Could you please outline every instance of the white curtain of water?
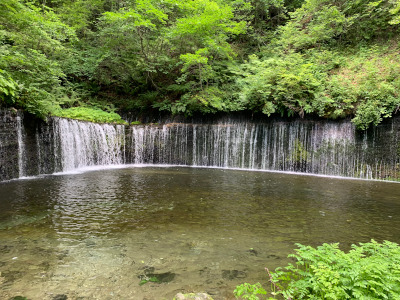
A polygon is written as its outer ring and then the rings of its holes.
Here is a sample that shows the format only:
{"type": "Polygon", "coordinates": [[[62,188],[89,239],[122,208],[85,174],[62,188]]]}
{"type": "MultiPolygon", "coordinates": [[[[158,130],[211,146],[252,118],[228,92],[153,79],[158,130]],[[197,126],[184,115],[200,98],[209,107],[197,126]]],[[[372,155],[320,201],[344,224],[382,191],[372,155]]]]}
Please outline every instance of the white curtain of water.
{"type": "Polygon", "coordinates": [[[114,126],[115,125],[99,124],[58,118],[54,118],[54,138],[59,143],[55,143],[56,150],[55,152],[60,154],[59,157],[61,167],[61,171],[68,171],[79,168],[98,165],[114,165],[124,163],[124,156],[125,134],[124,126],[120,125],[114,126]]]}
{"type": "MultiPolygon", "coordinates": [[[[371,179],[390,177],[397,172],[395,167],[400,164],[399,159],[400,148],[399,139],[400,132],[395,125],[389,135],[387,130],[377,130],[371,135],[357,135],[355,128],[350,122],[287,121],[274,121],[266,123],[238,122],[230,120],[216,124],[201,124],[171,123],[161,126],[133,126],[125,133],[125,126],[100,124],[58,118],[54,118],[48,127],[43,127],[40,132],[36,129],[37,167],[39,174],[71,170],[91,166],[115,165],[127,163],[142,164],[163,164],[184,165],[300,172],[371,179]],[[388,145],[398,146],[387,150],[388,145]],[[390,140],[381,145],[389,136],[390,140]]],[[[18,115],[16,124],[18,143],[18,164],[20,177],[26,176],[27,165],[25,139],[25,134],[22,122],[22,118],[18,115]]]]}
{"type": "Polygon", "coordinates": [[[24,138],[25,134],[23,125],[22,124],[22,119],[20,115],[19,114],[16,118],[17,124],[17,129],[18,149],[18,164],[19,176],[20,178],[26,176],[25,166],[26,164],[26,158],[25,143],[24,138]]]}
{"type": "Polygon", "coordinates": [[[264,124],[244,122],[235,122],[231,121],[217,124],[187,124],[173,123],[165,125],[161,128],[149,126],[138,126],[132,127],[132,150],[134,163],[182,164],[186,165],[286,171],[302,172],[329,175],[362,178],[375,178],[384,177],[393,166],[377,158],[372,160],[368,153],[368,140],[356,141],[356,131],[354,125],[349,122],[306,122],[302,121],[284,122],[272,122],[264,124]]]}

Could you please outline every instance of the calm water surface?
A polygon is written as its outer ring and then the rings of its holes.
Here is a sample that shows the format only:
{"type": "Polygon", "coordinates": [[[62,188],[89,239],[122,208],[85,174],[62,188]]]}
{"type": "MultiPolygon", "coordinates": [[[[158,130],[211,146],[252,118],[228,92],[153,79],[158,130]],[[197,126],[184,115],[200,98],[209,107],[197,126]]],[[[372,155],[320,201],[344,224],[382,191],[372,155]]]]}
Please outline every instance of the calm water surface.
{"type": "Polygon", "coordinates": [[[70,299],[171,299],[178,292],[207,292],[217,299],[233,299],[232,290],[241,282],[267,282],[264,267],[274,268],[288,263],[287,255],[293,251],[295,243],[318,245],[325,242],[340,242],[344,250],[352,243],[365,242],[371,239],[400,242],[400,185],[396,183],[337,179],[285,174],[214,169],[139,167],[104,170],[72,175],[62,175],[0,183],[0,299],[7,299],[19,295],[33,299],[54,299],[64,294],[70,299]],[[141,280],[156,277],[161,282],[149,282],[139,286],[141,280]]]}

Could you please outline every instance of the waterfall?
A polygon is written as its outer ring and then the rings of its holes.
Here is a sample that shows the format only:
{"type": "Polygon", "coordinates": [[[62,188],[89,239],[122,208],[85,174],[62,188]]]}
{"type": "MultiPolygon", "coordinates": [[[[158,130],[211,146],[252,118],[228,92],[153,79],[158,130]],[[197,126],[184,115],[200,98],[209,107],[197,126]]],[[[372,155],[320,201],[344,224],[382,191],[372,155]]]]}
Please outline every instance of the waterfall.
{"type": "Polygon", "coordinates": [[[190,144],[193,139],[192,134],[196,134],[192,131],[193,126],[189,124],[170,123],[163,126],[134,126],[130,128],[132,137],[131,144],[132,159],[129,163],[140,164],[164,164],[187,165],[191,165],[192,161],[189,155],[192,155],[191,146],[190,144]]]}
{"type": "Polygon", "coordinates": [[[275,121],[263,123],[239,122],[229,120],[215,124],[195,124],[173,123],[161,127],[149,126],[136,126],[131,128],[133,159],[131,163],[170,164],[263,170],[298,172],[369,179],[378,178],[394,177],[398,174],[399,152],[391,147],[377,151],[377,144],[385,141],[390,136],[392,140],[391,145],[399,145],[398,129],[394,130],[389,135],[382,130],[375,130],[372,136],[365,133],[359,137],[353,124],[347,121],[336,122],[330,121],[275,121]]]}
{"type": "Polygon", "coordinates": [[[214,123],[170,123],[162,125],[140,125],[132,126],[101,124],[58,118],[50,118],[47,123],[31,119],[19,113],[6,112],[0,120],[0,181],[12,178],[69,171],[84,167],[129,164],[155,164],[231,168],[293,172],[371,179],[394,179],[400,177],[400,118],[395,118],[366,132],[358,132],[350,121],[305,120],[295,120],[273,119],[255,121],[231,119],[224,119],[214,123]]]}
{"type": "Polygon", "coordinates": [[[19,178],[24,177],[26,176],[26,172],[25,168],[26,162],[25,141],[24,142],[25,135],[24,128],[22,124],[22,119],[21,115],[18,114],[16,118],[17,128],[18,151],[18,164],[19,178]]]}
{"type": "Polygon", "coordinates": [[[68,171],[89,166],[116,165],[124,163],[124,153],[123,149],[125,142],[124,126],[120,125],[115,126],[104,124],[99,124],[59,118],[54,118],[54,138],[57,142],[55,144],[55,152],[58,160],[57,164],[61,167],[61,171],[68,171]]]}

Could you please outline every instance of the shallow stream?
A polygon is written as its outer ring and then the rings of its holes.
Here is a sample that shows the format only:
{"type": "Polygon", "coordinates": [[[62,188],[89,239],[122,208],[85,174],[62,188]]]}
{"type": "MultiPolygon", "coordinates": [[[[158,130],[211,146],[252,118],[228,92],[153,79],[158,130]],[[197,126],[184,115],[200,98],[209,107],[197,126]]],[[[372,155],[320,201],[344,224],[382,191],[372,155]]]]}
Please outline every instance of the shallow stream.
{"type": "Polygon", "coordinates": [[[171,299],[177,292],[207,292],[217,299],[234,299],[232,292],[236,285],[245,282],[268,282],[264,267],[274,268],[288,264],[287,254],[292,253],[296,243],[316,245],[326,242],[340,242],[344,250],[352,243],[366,242],[372,239],[400,242],[400,185],[396,183],[237,170],[178,167],[130,166],[122,168],[106,169],[78,174],[63,174],[0,183],[0,300],[20,295],[32,299],[171,299]]]}

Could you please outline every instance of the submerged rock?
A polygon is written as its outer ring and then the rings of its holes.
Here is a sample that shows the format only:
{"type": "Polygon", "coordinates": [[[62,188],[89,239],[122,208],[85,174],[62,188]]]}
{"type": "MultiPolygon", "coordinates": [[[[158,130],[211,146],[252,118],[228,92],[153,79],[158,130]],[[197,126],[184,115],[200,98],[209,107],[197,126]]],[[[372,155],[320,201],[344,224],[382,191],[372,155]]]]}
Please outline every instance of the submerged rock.
{"type": "Polygon", "coordinates": [[[213,298],[209,295],[206,293],[190,293],[186,294],[178,293],[174,298],[173,300],[213,300],[213,298]]]}
{"type": "Polygon", "coordinates": [[[256,249],[250,248],[248,251],[251,255],[258,256],[258,251],[254,250],[256,249]]]}
{"type": "Polygon", "coordinates": [[[222,276],[224,279],[231,280],[239,278],[245,278],[246,276],[246,272],[238,270],[222,270],[222,276]]]}
{"type": "Polygon", "coordinates": [[[176,274],[171,272],[161,273],[150,273],[147,271],[146,273],[146,270],[154,271],[154,268],[150,268],[145,270],[145,274],[143,275],[139,275],[138,278],[141,279],[139,285],[141,285],[145,284],[149,282],[158,283],[166,283],[170,282],[175,278],[176,274]]]}

